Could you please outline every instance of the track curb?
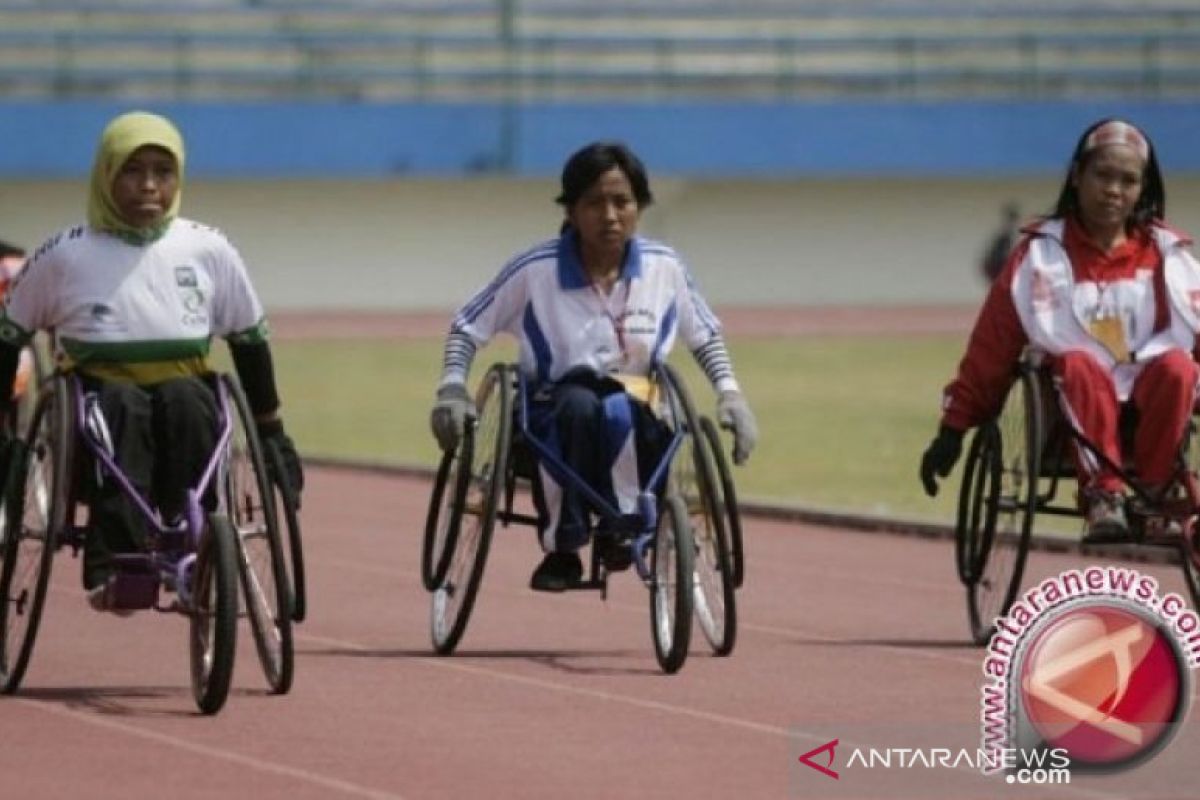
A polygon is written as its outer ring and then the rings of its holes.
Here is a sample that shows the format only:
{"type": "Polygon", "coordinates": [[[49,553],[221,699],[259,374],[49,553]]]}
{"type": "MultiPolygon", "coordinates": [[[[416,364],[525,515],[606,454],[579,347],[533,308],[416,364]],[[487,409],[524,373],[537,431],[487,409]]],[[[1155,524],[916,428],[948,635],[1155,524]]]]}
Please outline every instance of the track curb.
{"type": "MultiPolygon", "coordinates": [[[[898,518],[796,504],[752,499],[738,499],[742,515],[755,518],[840,528],[863,533],[879,533],[933,539],[954,540],[955,526],[930,521],[898,518]]],[[[1078,540],[1035,533],[1031,537],[1031,550],[1050,553],[1070,553],[1086,556],[1098,556],[1133,562],[1160,564],[1180,564],[1176,548],[1156,546],[1112,545],[1099,547],[1082,545],[1078,540]]],[[[436,471],[432,466],[325,456],[304,458],[306,464],[321,468],[415,478],[432,479],[436,471]]]]}

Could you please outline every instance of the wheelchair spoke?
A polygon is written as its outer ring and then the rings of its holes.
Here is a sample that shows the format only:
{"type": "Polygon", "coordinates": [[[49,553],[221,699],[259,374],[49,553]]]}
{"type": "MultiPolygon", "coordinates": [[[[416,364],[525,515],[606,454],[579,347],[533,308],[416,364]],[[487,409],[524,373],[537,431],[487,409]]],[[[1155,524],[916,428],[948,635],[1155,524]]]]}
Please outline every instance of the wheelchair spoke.
{"type": "Polygon", "coordinates": [[[968,613],[973,641],[985,645],[991,636],[995,619],[1006,614],[1020,587],[1037,500],[1035,475],[1040,466],[1041,419],[1040,380],[1034,368],[1023,366],[996,419],[977,428],[964,470],[964,484],[960,492],[956,549],[959,559],[959,574],[967,589],[968,613]]]}
{"type": "Polygon", "coordinates": [[[694,567],[690,574],[692,603],[700,629],[717,656],[725,656],[732,652],[736,638],[735,576],[727,529],[722,484],[718,483],[717,453],[720,443],[715,430],[705,432],[705,419],[698,417],[686,387],[671,370],[664,370],[668,390],[665,394],[671,424],[683,437],[670,467],[671,483],[686,512],[686,523],[694,540],[690,554],[694,567]]]}
{"type": "Polygon", "coordinates": [[[656,658],[664,672],[674,673],[682,666],[687,656],[697,591],[694,576],[696,568],[694,545],[684,503],[677,497],[669,497],[660,514],[652,554],[653,577],[650,602],[651,619],[656,658]]]}
{"type": "Polygon", "coordinates": [[[1018,497],[1009,496],[998,498],[993,505],[998,512],[1010,515],[1020,511],[1024,501],[1018,497]]]}
{"type": "Polygon", "coordinates": [[[435,651],[443,656],[453,652],[465,630],[481,583],[493,529],[504,493],[513,423],[512,399],[517,381],[513,367],[498,364],[491,367],[485,375],[476,396],[477,415],[473,425],[469,425],[456,450],[444,456],[431,500],[422,551],[422,582],[431,593],[431,637],[435,651]]]}

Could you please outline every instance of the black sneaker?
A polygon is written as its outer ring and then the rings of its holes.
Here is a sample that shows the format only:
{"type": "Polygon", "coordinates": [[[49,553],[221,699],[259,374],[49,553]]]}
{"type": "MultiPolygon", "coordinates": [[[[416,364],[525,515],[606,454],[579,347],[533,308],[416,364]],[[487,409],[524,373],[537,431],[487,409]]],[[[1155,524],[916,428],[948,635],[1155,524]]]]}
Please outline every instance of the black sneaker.
{"type": "Polygon", "coordinates": [[[627,569],[631,566],[633,559],[632,536],[617,536],[607,532],[598,532],[594,540],[594,545],[601,560],[608,572],[618,572],[627,569]]]}
{"type": "Polygon", "coordinates": [[[110,612],[122,617],[128,617],[134,613],[134,609],[117,607],[116,575],[112,575],[105,582],[86,590],[86,599],[90,607],[94,610],[104,612],[110,612]]]}
{"type": "Polygon", "coordinates": [[[578,584],[582,578],[583,568],[582,561],[577,553],[561,553],[556,552],[547,554],[531,576],[530,588],[536,591],[561,592],[574,585],[578,584]]]}
{"type": "Polygon", "coordinates": [[[1119,495],[1105,492],[1095,492],[1090,496],[1086,519],[1086,527],[1083,543],[1088,544],[1101,544],[1125,542],[1129,540],[1129,530],[1124,508],[1123,498],[1119,495]]]}

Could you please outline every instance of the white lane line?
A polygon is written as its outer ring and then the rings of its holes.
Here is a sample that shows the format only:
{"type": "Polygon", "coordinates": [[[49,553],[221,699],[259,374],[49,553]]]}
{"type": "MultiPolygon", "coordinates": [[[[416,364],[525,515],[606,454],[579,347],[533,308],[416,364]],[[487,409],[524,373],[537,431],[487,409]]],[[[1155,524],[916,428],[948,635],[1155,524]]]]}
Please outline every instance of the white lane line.
{"type": "MultiPolygon", "coordinates": [[[[958,656],[901,645],[841,638],[820,634],[801,628],[765,625],[747,622],[739,616],[738,623],[739,630],[755,632],[789,639],[802,638],[824,643],[837,644],[853,644],[866,648],[885,650],[897,654],[971,666],[977,670],[981,668],[984,649],[980,647],[978,657],[958,656]]],[[[339,558],[323,559],[324,563],[347,570],[398,578],[415,583],[421,580],[416,572],[339,558]]],[[[610,599],[603,601],[607,609],[644,617],[647,613],[645,605],[633,605],[610,599]]],[[[522,600],[535,599],[529,591],[508,591],[489,586],[488,593],[522,600]]],[[[595,606],[595,599],[576,597],[562,597],[557,602],[595,606]]]]}
{"type": "MultiPolygon", "coordinates": [[[[796,727],[783,727],[690,707],[594,689],[569,685],[462,662],[451,657],[428,656],[406,659],[434,669],[445,669],[559,693],[590,698],[606,703],[614,703],[746,730],[766,735],[786,738],[797,737],[821,744],[828,742],[828,736],[796,727]]],[[[301,632],[297,638],[328,646],[334,646],[362,652],[370,652],[378,648],[351,641],[301,632]]],[[[1102,800],[1122,800],[1122,796],[1071,786],[1049,787],[1074,795],[1102,800]]],[[[850,748],[868,751],[871,745],[840,738],[840,743],[850,748]]],[[[963,766],[955,769],[985,780],[997,780],[974,769],[963,766]]]]}
{"type": "Polygon", "coordinates": [[[49,713],[150,741],[206,757],[236,764],[263,772],[294,779],[350,796],[366,798],[373,800],[404,800],[403,796],[330,777],[306,770],[256,758],[239,753],[196,743],[186,739],[136,727],[60,706],[51,702],[17,697],[16,701],[49,713]]]}
{"type": "MultiPolygon", "coordinates": [[[[737,728],[776,737],[798,737],[821,745],[828,737],[796,727],[787,728],[709,711],[592,689],[567,685],[465,663],[442,657],[429,656],[410,659],[425,666],[446,669],[570,695],[581,696],[737,728]]],[[[36,700],[16,698],[21,702],[47,711],[189,751],[267,772],[291,777],[333,789],[347,795],[385,800],[403,800],[402,796],[369,788],[288,766],[198,744],[185,739],[140,729],[36,700]]],[[[419,577],[415,573],[342,559],[327,559],[341,568],[417,581],[419,577]]],[[[794,628],[742,624],[743,628],[779,636],[800,636],[832,643],[854,641],[820,635],[794,628]]],[[[974,660],[914,650],[894,645],[863,643],[864,647],[889,650],[899,653],[979,666],[974,660]]],[[[364,652],[375,649],[357,642],[305,633],[296,633],[297,639],[364,652]]],[[[1052,788],[1074,795],[1102,800],[1119,800],[1119,796],[1078,787],[1057,786],[1052,788]]],[[[644,607],[608,601],[609,607],[626,613],[644,615],[644,607]]],[[[868,751],[872,745],[841,739],[846,746],[868,751]]],[[[971,769],[959,767],[968,774],[985,777],[971,769]]],[[[524,596],[509,591],[508,596],[524,596]]],[[[588,602],[581,598],[577,602],[588,602]]]]}
{"type": "MultiPolygon", "coordinates": [[[[606,702],[611,702],[714,722],[760,733],[784,737],[797,733],[814,741],[824,742],[826,737],[802,730],[787,728],[677,705],[594,689],[563,684],[544,679],[526,676],[466,663],[458,659],[432,656],[407,659],[432,668],[452,670],[558,692],[589,697],[606,702]]],[[[369,652],[375,648],[357,642],[306,633],[298,633],[297,638],[328,646],[334,646],[361,652],[369,652]]]]}

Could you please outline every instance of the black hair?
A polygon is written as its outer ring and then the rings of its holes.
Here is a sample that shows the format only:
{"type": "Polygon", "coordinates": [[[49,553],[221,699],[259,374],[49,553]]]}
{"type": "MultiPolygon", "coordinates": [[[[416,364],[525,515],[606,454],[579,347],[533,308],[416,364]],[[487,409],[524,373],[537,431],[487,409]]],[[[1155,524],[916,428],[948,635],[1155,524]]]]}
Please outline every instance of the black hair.
{"type": "Polygon", "coordinates": [[[561,193],[554,201],[569,210],[601,175],[616,167],[620,168],[630,182],[639,209],[644,209],[652,204],[653,200],[646,171],[640,159],[624,143],[613,141],[600,141],[589,144],[572,154],[564,165],[561,178],[561,193]]]}
{"type": "Polygon", "coordinates": [[[26,257],[26,252],[23,248],[0,239],[0,258],[15,257],[26,257]]]}
{"type": "MultiPolygon", "coordinates": [[[[1142,130],[1126,122],[1137,129],[1147,144],[1148,158],[1144,169],[1142,191],[1130,215],[1134,224],[1145,225],[1156,219],[1161,220],[1165,218],[1166,201],[1163,180],[1153,144],[1142,130]]],[[[1052,216],[1062,218],[1077,214],[1079,207],[1077,192],[1072,177],[1078,172],[1082,172],[1099,148],[1084,151],[1088,137],[1101,126],[1116,121],[1125,122],[1116,118],[1104,118],[1090,125],[1080,136],[1068,165],[1066,176],[1052,216]]]]}

